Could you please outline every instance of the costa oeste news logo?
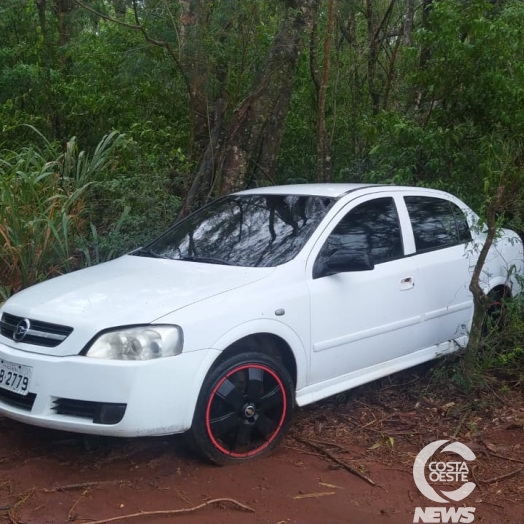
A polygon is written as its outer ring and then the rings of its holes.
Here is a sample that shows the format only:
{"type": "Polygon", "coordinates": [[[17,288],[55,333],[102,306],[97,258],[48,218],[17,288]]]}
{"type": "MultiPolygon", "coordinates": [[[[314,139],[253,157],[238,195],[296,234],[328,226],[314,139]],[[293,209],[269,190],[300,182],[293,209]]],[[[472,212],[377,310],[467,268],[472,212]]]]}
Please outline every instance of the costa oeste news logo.
{"type": "MultiPolygon", "coordinates": [[[[453,442],[448,445],[449,440],[437,440],[424,447],[416,457],[413,468],[413,476],[417,487],[422,494],[431,501],[442,504],[448,504],[461,501],[470,495],[477,486],[468,480],[469,469],[466,461],[473,461],[476,457],[469,447],[459,442],[453,442]],[[441,461],[431,460],[438,450],[458,454],[457,461],[441,461]],[[435,484],[456,483],[462,482],[461,487],[452,491],[436,491],[430,483],[435,484]]],[[[437,507],[415,508],[413,523],[470,523],[474,521],[475,507],[467,507],[439,506],[437,507]]]]}

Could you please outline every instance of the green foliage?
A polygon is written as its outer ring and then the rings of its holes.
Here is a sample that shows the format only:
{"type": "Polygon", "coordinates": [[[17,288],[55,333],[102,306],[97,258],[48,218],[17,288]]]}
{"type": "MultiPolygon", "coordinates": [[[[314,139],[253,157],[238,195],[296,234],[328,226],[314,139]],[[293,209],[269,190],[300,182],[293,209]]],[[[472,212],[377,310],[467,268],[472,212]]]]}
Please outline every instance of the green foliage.
{"type": "Polygon", "coordinates": [[[144,122],[155,122],[155,130],[158,134],[156,144],[161,144],[164,139],[172,140],[177,147],[188,148],[189,132],[187,122],[187,101],[180,94],[184,87],[180,77],[174,73],[172,65],[158,49],[144,46],[140,35],[110,23],[100,23],[97,32],[84,31],[68,47],[69,70],[61,86],[61,104],[60,111],[63,115],[66,133],[75,134],[90,147],[94,147],[101,130],[107,132],[112,129],[125,129],[128,134],[133,127],[144,122]],[[166,138],[166,130],[172,136],[166,138]],[[178,129],[173,132],[174,125],[178,129]]]}
{"type": "Polygon", "coordinates": [[[93,255],[93,262],[103,261],[143,244],[160,233],[175,220],[180,203],[180,197],[172,193],[172,188],[176,182],[174,172],[170,170],[169,165],[174,164],[183,167],[185,161],[181,151],[175,151],[174,160],[161,164],[154,151],[148,152],[137,141],[129,140],[126,145],[125,154],[121,154],[122,165],[109,176],[102,180],[93,188],[86,203],[90,213],[90,219],[97,227],[98,235],[93,235],[86,247],[93,255]],[[159,164],[165,166],[162,170],[158,168],[159,164]]]}
{"type": "Polygon", "coordinates": [[[488,372],[516,385],[524,386],[524,324],[522,320],[524,316],[524,298],[520,296],[514,299],[505,301],[502,314],[502,318],[488,319],[487,326],[487,335],[481,352],[478,359],[478,373],[485,376],[488,372]]]}
{"type": "Polygon", "coordinates": [[[524,130],[524,36],[520,28],[524,20],[524,5],[520,2],[510,1],[497,8],[492,2],[481,0],[458,2],[452,0],[442,0],[433,3],[429,26],[417,34],[419,46],[428,50],[426,58],[409,75],[411,106],[407,112],[384,112],[375,119],[371,131],[376,143],[369,152],[373,161],[372,180],[384,179],[411,184],[428,184],[453,190],[473,203],[482,201],[484,181],[489,174],[497,171],[493,166],[493,157],[517,156],[521,146],[519,138],[524,130]]]}
{"type": "Polygon", "coordinates": [[[496,388],[507,392],[524,386],[524,321],[524,296],[520,296],[503,300],[501,310],[486,316],[481,344],[472,370],[465,370],[465,360],[454,354],[436,363],[432,371],[431,378],[432,385],[436,387],[444,383],[456,388],[470,397],[472,392],[491,391],[496,388]]]}
{"type": "Polygon", "coordinates": [[[86,199],[95,184],[114,168],[114,155],[124,136],[113,133],[104,137],[92,155],[79,150],[75,137],[69,141],[63,153],[56,144],[48,141],[38,133],[42,146],[23,146],[16,151],[4,150],[0,152],[0,252],[0,291],[2,298],[6,298],[9,294],[46,278],[74,269],[84,262],[78,258],[77,245],[86,232],[88,214],[85,210],[86,199]]]}

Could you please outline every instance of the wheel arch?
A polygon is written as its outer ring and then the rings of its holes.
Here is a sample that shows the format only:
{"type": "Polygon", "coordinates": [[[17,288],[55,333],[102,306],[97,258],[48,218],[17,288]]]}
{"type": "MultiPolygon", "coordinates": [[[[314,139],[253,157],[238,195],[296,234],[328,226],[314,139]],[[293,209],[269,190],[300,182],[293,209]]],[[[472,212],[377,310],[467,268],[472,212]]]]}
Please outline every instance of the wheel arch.
{"type": "Polygon", "coordinates": [[[231,356],[249,349],[263,352],[281,360],[292,378],[296,389],[300,389],[306,385],[308,363],[306,351],[298,335],[290,328],[281,322],[273,320],[269,320],[261,322],[252,322],[246,323],[223,335],[213,346],[221,352],[211,367],[219,364],[231,356]]]}
{"type": "Polygon", "coordinates": [[[490,282],[486,289],[485,288],[486,295],[490,295],[498,298],[499,299],[506,298],[510,298],[513,296],[511,287],[506,280],[502,279],[497,279],[490,282]]]}
{"type": "Polygon", "coordinates": [[[214,363],[213,367],[218,365],[235,355],[245,352],[247,350],[261,352],[269,355],[280,361],[287,370],[293,381],[295,388],[297,384],[297,366],[295,357],[288,343],[282,338],[276,335],[269,333],[256,333],[244,337],[238,340],[225,349],[221,353],[214,363]]]}
{"type": "Polygon", "coordinates": [[[256,339],[258,343],[258,350],[269,351],[269,354],[275,356],[275,349],[281,352],[283,362],[291,376],[296,390],[303,388],[307,384],[308,361],[305,348],[299,336],[290,328],[281,322],[274,320],[264,320],[247,322],[227,332],[216,341],[209,350],[194,379],[190,400],[187,404],[185,415],[185,429],[189,429],[193,421],[197,400],[204,382],[209,373],[224,360],[241,352],[240,348],[256,339]],[[271,344],[272,350],[268,349],[271,344]]]}

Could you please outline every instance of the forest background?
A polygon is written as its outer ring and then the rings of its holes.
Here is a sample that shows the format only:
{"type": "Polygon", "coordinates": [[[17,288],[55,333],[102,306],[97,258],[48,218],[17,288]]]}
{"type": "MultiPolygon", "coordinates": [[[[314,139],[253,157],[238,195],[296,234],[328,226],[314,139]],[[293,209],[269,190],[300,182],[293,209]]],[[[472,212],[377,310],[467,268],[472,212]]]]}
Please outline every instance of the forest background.
{"type": "Polygon", "coordinates": [[[0,302],[21,288],[52,276],[111,258],[145,242],[196,207],[220,195],[246,187],[316,181],[397,183],[442,188],[459,195],[484,217],[495,205],[497,220],[522,231],[522,168],[524,157],[524,3],[520,0],[1,0],[0,13],[0,302]]]}

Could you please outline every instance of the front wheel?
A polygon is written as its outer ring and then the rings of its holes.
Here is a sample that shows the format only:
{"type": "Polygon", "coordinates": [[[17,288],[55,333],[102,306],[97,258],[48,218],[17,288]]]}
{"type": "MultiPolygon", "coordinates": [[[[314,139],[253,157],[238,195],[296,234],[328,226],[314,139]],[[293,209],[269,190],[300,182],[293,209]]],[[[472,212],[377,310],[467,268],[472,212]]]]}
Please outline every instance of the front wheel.
{"type": "Polygon", "coordinates": [[[191,430],[192,439],[198,450],[213,462],[221,465],[242,462],[259,457],[273,450],[285,434],[290,424],[294,407],[294,388],[292,380],[284,366],[277,360],[265,354],[254,352],[247,352],[233,356],[210,371],[204,382],[198,398],[191,430]]]}

